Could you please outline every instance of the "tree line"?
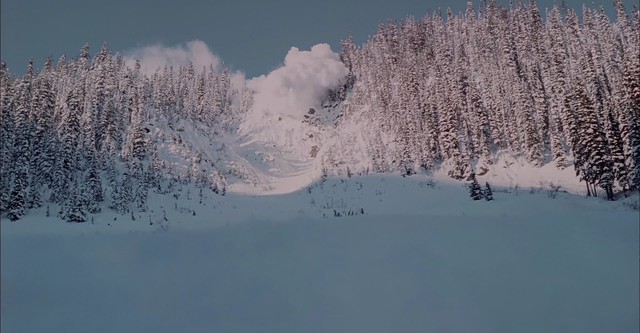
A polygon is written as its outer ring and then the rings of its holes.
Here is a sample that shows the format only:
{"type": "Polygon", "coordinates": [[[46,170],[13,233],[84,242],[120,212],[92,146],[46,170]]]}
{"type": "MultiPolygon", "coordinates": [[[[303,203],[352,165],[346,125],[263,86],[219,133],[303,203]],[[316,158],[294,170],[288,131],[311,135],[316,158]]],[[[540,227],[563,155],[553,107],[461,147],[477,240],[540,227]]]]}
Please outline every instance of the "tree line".
{"type": "Polygon", "coordinates": [[[379,172],[394,170],[409,175],[420,169],[446,168],[450,176],[457,179],[469,178],[477,169],[493,162],[497,152],[506,152],[521,157],[537,167],[551,162],[559,168],[574,167],[577,175],[586,183],[588,195],[596,195],[599,186],[610,200],[614,198],[614,190],[629,191],[640,186],[640,13],[636,7],[628,17],[621,0],[614,0],[617,17],[613,22],[601,9],[583,8],[581,16],[573,10],[554,6],[542,16],[534,0],[526,4],[519,2],[509,8],[500,7],[495,1],[483,1],[477,12],[470,1],[466,12],[458,15],[437,12],[418,20],[411,17],[400,23],[392,21],[379,26],[377,32],[364,44],[358,47],[351,37],[342,42],[341,57],[350,70],[347,84],[332,97],[344,100],[342,124],[346,130],[355,123],[366,123],[362,134],[369,168],[379,172]]]}
{"type": "MultiPolygon", "coordinates": [[[[538,167],[552,162],[558,168],[573,167],[591,196],[600,188],[612,200],[616,191],[626,192],[640,188],[640,11],[635,7],[629,17],[620,0],[614,0],[617,16],[613,21],[600,9],[583,8],[581,15],[573,10],[554,6],[542,16],[534,0],[525,5],[520,1],[508,8],[487,0],[476,11],[470,1],[466,13],[436,12],[421,19],[409,17],[404,21],[383,23],[366,43],[357,46],[351,37],[343,41],[339,57],[349,70],[343,88],[330,92],[327,100],[341,111],[334,126],[343,144],[335,146],[324,155],[324,170],[333,171],[343,168],[358,172],[358,167],[376,172],[400,172],[407,176],[422,170],[446,169],[451,178],[464,179],[495,162],[497,155],[505,152],[522,158],[538,167]],[[354,148],[366,159],[354,164],[354,148]]],[[[122,214],[146,210],[149,191],[168,195],[178,182],[193,182],[223,195],[228,177],[244,177],[216,161],[223,151],[204,152],[181,135],[185,123],[214,142],[226,134],[233,135],[246,110],[252,107],[252,92],[232,87],[227,68],[196,68],[191,64],[177,67],[165,66],[149,76],[143,73],[139,61],[129,65],[121,55],[113,54],[105,44],[92,58],[87,44],[76,59],[47,60],[39,72],[30,61],[24,76],[12,75],[3,61],[0,67],[0,213],[18,221],[28,210],[50,204],[60,208],[55,213],[64,220],[79,222],[107,207],[122,214]],[[177,158],[166,155],[166,142],[187,147],[188,153],[177,158]]]]}
{"type": "Polygon", "coordinates": [[[26,73],[22,77],[11,76],[4,61],[0,68],[1,109],[0,140],[0,211],[13,221],[20,219],[30,209],[51,203],[60,207],[57,215],[66,221],[84,222],[89,214],[98,213],[104,204],[122,214],[135,210],[146,211],[148,191],[166,193],[176,181],[194,181],[223,194],[225,183],[224,177],[217,167],[202,167],[205,163],[198,151],[184,159],[192,160],[193,168],[176,170],[171,160],[159,155],[158,145],[167,140],[182,142],[182,137],[165,138],[164,131],[153,131],[155,123],[178,129],[183,121],[205,125],[214,133],[228,131],[232,122],[230,77],[226,68],[210,68],[195,69],[192,64],[176,68],[165,66],[151,76],[142,74],[140,62],[128,66],[122,56],[112,54],[106,45],[91,59],[89,45],[84,45],[77,59],[68,60],[63,55],[56,64],[48,58],[41,71],[35,72],[33,62],[29,62],[26,73]]]}

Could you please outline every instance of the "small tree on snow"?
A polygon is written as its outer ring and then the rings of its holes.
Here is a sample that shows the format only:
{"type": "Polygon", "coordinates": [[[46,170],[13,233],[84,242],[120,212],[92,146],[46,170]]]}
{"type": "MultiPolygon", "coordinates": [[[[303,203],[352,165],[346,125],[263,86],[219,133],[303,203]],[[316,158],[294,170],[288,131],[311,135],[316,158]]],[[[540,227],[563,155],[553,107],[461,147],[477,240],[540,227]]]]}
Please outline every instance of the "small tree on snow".
{"type": "Polygon", "coordinates": [[[493,200],[492,191],[492,190],[488,182],[486,182],[485,185],[485,187],[482,192],[483,192],[483,195],[486,201],[490,201],[493,200]]]}
{"type": "MultiPolygon", "coordinates": [[[[87,213],[86,202],[82,192],[78,189],[74,195],[65,203],[65,206],[62,211],[63,214],[60,217],[67,222],[78,223],[86,222],[87,213]]],[[[77,182],[76,187],[77,189],[77,182]]]]}
{"type": "Polygon", "coordinates": [[[211,182],[210,187],[213,192],[220,195],[224,196],[226,192],[226,182],[224,178],[220,172],[216,170],[211,176],[211,182]]]}
{"type": "Polygon", "coordinates": [[[475,174],[472,174],[472,181],[469,185],[469,189],[470,197],[474,200],[479,200],[483,198],[483,195],[482,190],[475,177],[475,174]]]}

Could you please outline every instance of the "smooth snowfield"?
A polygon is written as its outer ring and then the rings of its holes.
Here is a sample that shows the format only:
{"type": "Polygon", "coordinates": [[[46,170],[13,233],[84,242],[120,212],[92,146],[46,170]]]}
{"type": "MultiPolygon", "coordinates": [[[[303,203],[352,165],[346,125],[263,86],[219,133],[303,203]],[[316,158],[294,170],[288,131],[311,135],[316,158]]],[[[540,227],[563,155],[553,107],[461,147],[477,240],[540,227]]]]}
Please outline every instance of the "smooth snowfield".
{"type": "MultiPolygon", "coordinates": [[[[5,332],[633,332],[639,331],[639,239],[638,212],[610,202],[560,193],[553,199],[543,190],[496,191],[492,202],[469,200],[464,186],[433,183],[417,176],[405,179],[389,177],[330,179],[308,190],[281,196],[228,196],[214,207],[193,203],[197,216],[166,209],[171,226],[164,232],[142,220],[108,219],[77,225],[29,217],[16,223],[2,223],[1,330],[5,332]],[[358,212],[363,208],[365,215],[333,217],[333,209],[358,212]]],[[[182,210],[191,201],[161,203],[182,210]]]]}

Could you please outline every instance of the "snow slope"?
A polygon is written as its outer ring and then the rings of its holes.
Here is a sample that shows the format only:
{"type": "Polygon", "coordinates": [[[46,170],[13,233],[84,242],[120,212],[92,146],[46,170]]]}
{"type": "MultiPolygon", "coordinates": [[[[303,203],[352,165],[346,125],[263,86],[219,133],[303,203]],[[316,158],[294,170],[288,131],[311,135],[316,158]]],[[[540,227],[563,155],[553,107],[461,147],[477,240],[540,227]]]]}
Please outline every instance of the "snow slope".
{"type": "Polygon", "coordinates": [[[298,60],[284,66],[294,66],[254,81],[252,85],[274,88],[276,100],[257,94],[255,107],[242,117],[237,132],[213,133],[187,120],[170,125],[161,119],[146,125],[158,147],[158,156],[177,179],[167,180],[168,193],[149,192],[147,211],[120,215],[106,208],[82,224],[67,224],[55,218],[58,208],[52,205],[34,209],[17,223],[1,223],[1,331],[6,332],[497,332],[635,332],[639,330],[639,194],[613,203],[586,197],[572,169],[559,170],[548,164],[539,169],[501,151],[477,178],[493,186],[495,201],[471,201],[465,183],[449,179],[444,168],[405,178],[392,175],[367,175],[366,137],[380,136],[363,123],[355,124],[342,136],[336,136],[336,122],[341,115],[340,105],[321,107],[324,92],[339,84],[344,72],[325,45],[309,53],[290,51],[299,60],[319,52],[327,56],[326,68],[311,72],[298,60]],[[206,176],[227,184],[225,197],[191,181],[193,177],[206,176]],[[312,93],[306,97],[295,92],[299,83],[320,72],[331,78],[318,86],[301,88],[312,93]],[[359,176],[347,177],[349,165],[359,176]]]}
{"type": "Polygon", "coordinates": [[[486,332],[637,332],[639,327],[639,215],[621,202],[611,202],[564,193],[539,190],[495,188],[494,201],[471,201],[463,184],[419,176],[408,177],[372,176],[325,180],[296,193],[266,196],[237,195],[213,196],[200,205],[195,189],[184,186],[178,199],[150,198],[156,213],[163,206],[168,222],[151,225],[143,216],[131,222],[126,216],[101,214],[92,223],[70,224],[41,219],[42,214],[30,214],[18,223],[1,223],[2,332],[486,332]]]}
{"type": "Polygon", "coordinates": [[[322,156],[331,142],[335,140],[337,133],[333,122],[338,112],[322,105],[330,90],[337,88],[342,85],[348,70],[328,44],[317,44],[308,51],[301,51],[293,46],[287,54],[283,65],[268,74],[248,80],[246,84],[252,93],[252,106],[243,116],[238,127],[237,140],[234,149],[249,173],[256,175],[261,186],[248,186],[242,183],[232,185],[231,190],[242,193],[265,194],[275,194],[290,193],[310,184],[321,176],[322,156]]]}

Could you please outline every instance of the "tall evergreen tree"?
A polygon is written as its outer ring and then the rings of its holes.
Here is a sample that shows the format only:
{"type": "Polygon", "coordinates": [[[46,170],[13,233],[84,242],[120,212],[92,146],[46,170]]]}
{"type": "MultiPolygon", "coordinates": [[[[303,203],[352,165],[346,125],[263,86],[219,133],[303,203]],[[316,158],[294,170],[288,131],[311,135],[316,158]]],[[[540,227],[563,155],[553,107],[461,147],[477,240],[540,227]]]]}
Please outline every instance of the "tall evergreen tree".
{"type": "Polygon", "coordinates": [[[1,61],[0,66],[0,212],[4,212],[7,208],[9,201],[10,193],[12,185],[13,161],[13,147],[14,137],[16,132],[14,118],[15,109],[14,104],[14,90],[13,81],[10,76],[5,63],[1,61]]]}

